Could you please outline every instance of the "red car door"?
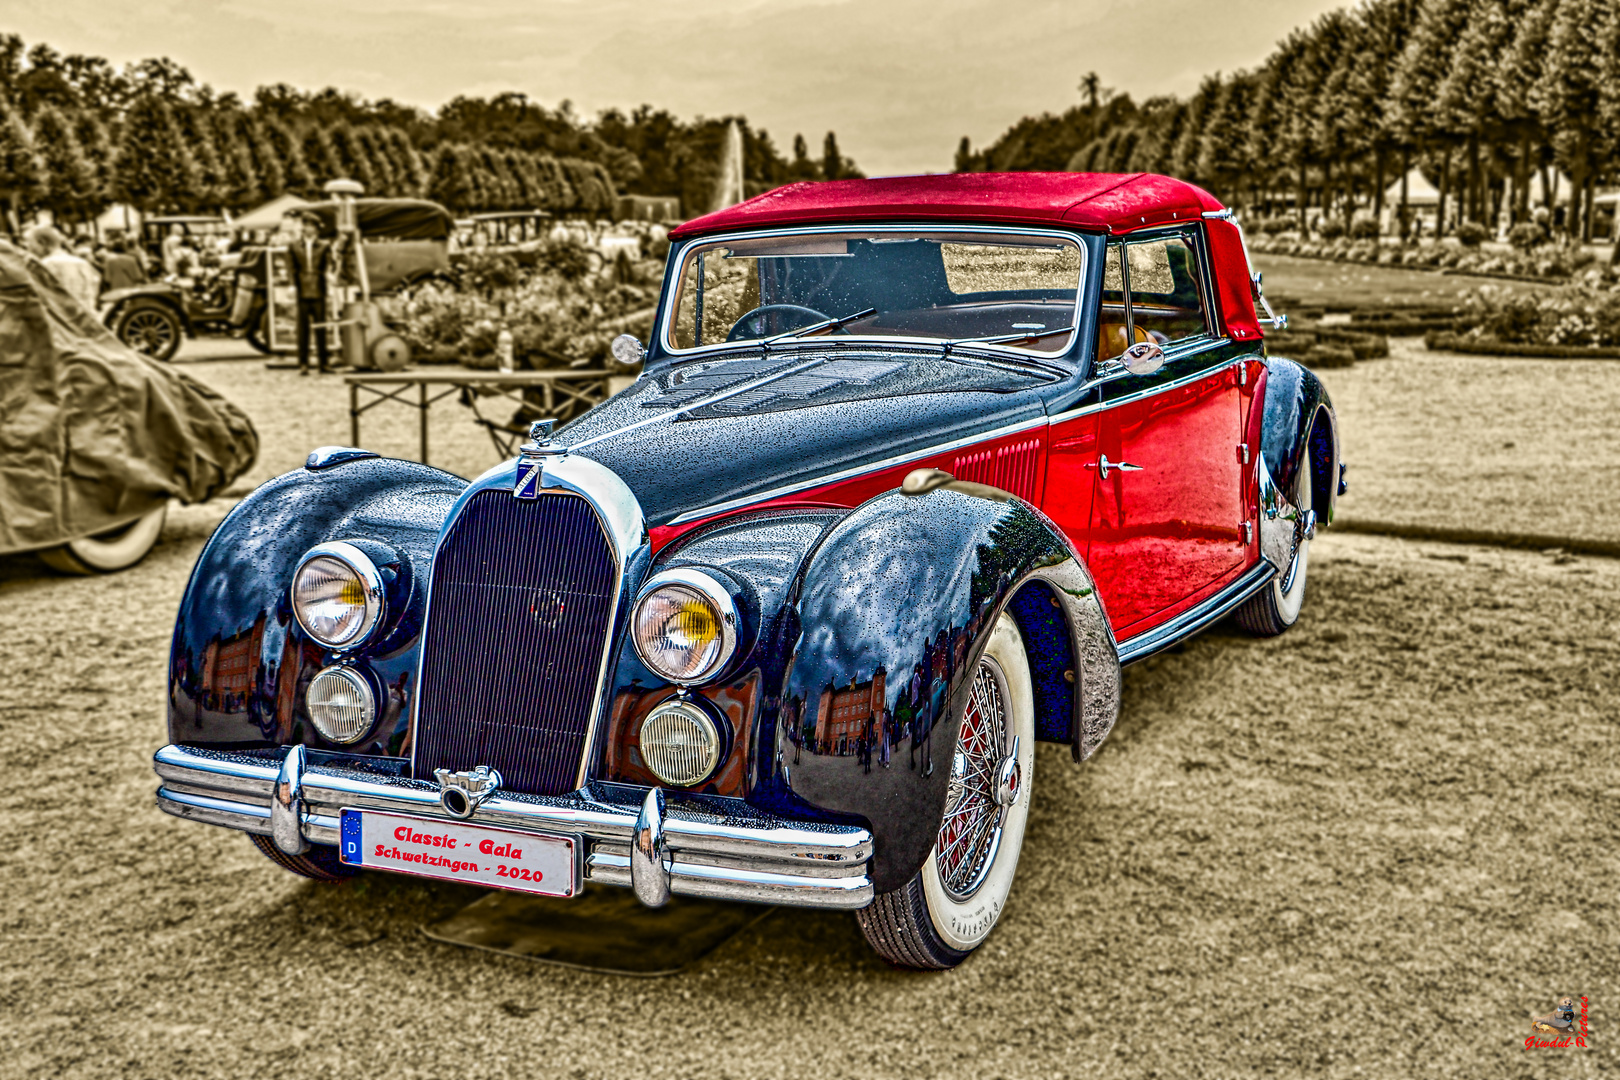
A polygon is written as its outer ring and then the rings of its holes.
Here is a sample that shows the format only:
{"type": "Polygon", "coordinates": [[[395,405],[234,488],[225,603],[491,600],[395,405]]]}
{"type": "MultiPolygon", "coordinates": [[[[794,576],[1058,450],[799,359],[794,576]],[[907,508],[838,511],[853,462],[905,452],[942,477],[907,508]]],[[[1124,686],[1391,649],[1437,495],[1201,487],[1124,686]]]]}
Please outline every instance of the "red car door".
{"type": "Polygon", "coordinates": [[[1237,574],[1245,563],[1241,401],[1238,368],[1230,346],[1215,336],[1209,321],[1200,233],[1191,229],[1110,245],[1099,329],[1098,356],[1115,354],[1131,341],[1158,343],[1166,356],[1164,366],[1152,375],[1129,375],[1117,370],[1105,387],[1102,408],[1094,414],[1096,454],[1086,465],[1093,476],[1087,559],[1117,637],[1124,639],[1157,625],[1214,591],[1237,574]]]}
{"type": "MultiPolygon", "coordinates": [[[[1245,563],[1241,457],[1241,418],[1236,365],[1226,364],[1212,371],[1127,400],[1097,414],[1096,493],[1093,500],[1088,561],[1117,637],[1124,639],[1168,618],[1231,578],[1245,563]]],[[[1218,357],[1207,353],[1201,359],[1204,364],[1218,357]]]]}

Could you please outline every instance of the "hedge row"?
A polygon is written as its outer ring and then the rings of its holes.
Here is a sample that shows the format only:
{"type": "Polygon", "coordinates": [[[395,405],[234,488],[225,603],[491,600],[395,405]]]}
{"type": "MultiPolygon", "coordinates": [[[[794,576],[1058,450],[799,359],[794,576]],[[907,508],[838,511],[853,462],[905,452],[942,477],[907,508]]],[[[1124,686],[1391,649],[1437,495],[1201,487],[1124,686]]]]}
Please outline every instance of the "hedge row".
{"type": "Polygon", "coordinates": [[[1424,336],[1425,344],[1430,350],[1447,351],[1469,354],[1510,357],[1577,359],[1620,359],[1620,347],[1592,347],[1505,342],[1450,332],[1432,332],[1424,336]]]}

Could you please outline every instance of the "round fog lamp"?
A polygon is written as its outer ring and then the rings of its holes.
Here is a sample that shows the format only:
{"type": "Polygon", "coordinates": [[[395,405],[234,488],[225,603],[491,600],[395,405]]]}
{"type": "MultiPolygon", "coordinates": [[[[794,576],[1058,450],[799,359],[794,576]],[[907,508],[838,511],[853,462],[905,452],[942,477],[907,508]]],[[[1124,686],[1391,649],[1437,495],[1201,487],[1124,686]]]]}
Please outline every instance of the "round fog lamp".
{"type": "Polygon", "coordinates": [[[336,666],[323,669],[314,676],[308,688],[306,703],[311,722],[322,737],[331,742],[345,744],[357,742],[371,729],[376,713],[376,706],[372,691],[366,679],[352,668],[336,666]]]}
{"type": "Polygon", "coordinates": [[[321,645],[335,649],[352,647],[361,643],[376,626],[382,613],[383,585],[381,575],[370,558],[350,543],[337,542],[318,545],[306,554],[294,574],[292,589],[292,611],[303,629],[321,645]]]}
{"type": "Polygon", "coordinates": [[[654,576],[636,603],[632,624],[632,643],[643,664],[655,674],[676,684],[698,683],[720,672],[731,658],[737,643],[737,609],[728,591],[706,573],[677,568],[654,576]]]}
{"type": "Polygon", "coordinates": [[[720,736],[715,724],[697,706],[683,702],[667,702],[656,707],[641,724],[639,739],[642,758],[654,775],[668,785],[680,787],[692,786],[708,778],[719,762],[720,736]]]}

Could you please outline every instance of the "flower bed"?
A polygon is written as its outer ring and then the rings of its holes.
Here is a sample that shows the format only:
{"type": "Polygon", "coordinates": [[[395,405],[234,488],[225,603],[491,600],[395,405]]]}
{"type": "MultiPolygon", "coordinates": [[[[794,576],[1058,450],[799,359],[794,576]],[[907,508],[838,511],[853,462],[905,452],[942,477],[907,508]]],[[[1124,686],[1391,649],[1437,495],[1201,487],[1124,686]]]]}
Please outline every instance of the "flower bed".
{"type": "Polygon", "coordinates": [[[1430,348],[1486,354],[1555,357],[1620,357],[1620,291],[1577,287],[1537,293],[1529,293],[1485,285],[1466,297],[1456,333],[1432,333],[1425,338],[1430,348]]]}
{"type": "Polygon", "coordinates": [[[1253,238],[1250,245],[1256,252],[1364,264],[1397,266],[1534,282],[1579,279],[1594,287],[1620,280],[1613,265],[1599,265],[1592,252],[1580,246],[1545,243],[1525,250],[1503,251],[1431,240],[1400,246],[1383,245],[1375,239],[1341,237],[1326,239],[1285,234],[1253,238]]]}
{"type": "Polygon", "coordinates": [[[616,335],[628,332],[646,339],[664,267],[658,259],[605,261],[566,241],[550,245],[531,268],[503,255],[459,259],[450,278],[424,282],[401,297],[396,320],[418,363],[459,363],[475,369],[495,369],[499,366],[498,343],[502,327],[512,334],[514,368],[521,370],[587,366],[615,368],[608,346],[616,335]]]}

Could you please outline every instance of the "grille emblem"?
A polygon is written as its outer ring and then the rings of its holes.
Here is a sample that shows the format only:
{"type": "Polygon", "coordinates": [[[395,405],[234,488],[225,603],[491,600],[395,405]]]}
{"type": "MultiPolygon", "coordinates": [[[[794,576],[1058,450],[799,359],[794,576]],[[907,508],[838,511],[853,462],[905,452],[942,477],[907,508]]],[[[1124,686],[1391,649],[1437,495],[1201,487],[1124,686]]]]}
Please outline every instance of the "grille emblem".
{"type": "Polygon", "coordinates": [[[453,772],[443,768],[435,769],[434,774],[440,788],[439,801],[446,812],[459,819],[469,819],[480,804],[496,791],[502,784],[501,774],[484,764],[470,771],[453,772]]]}
{"type": "Polygon", "coordinates": [[[532,500],[538,498],[542,481],[544,459],[525,456],[519,459],[513,493],[515,498],[532,500]]]}

